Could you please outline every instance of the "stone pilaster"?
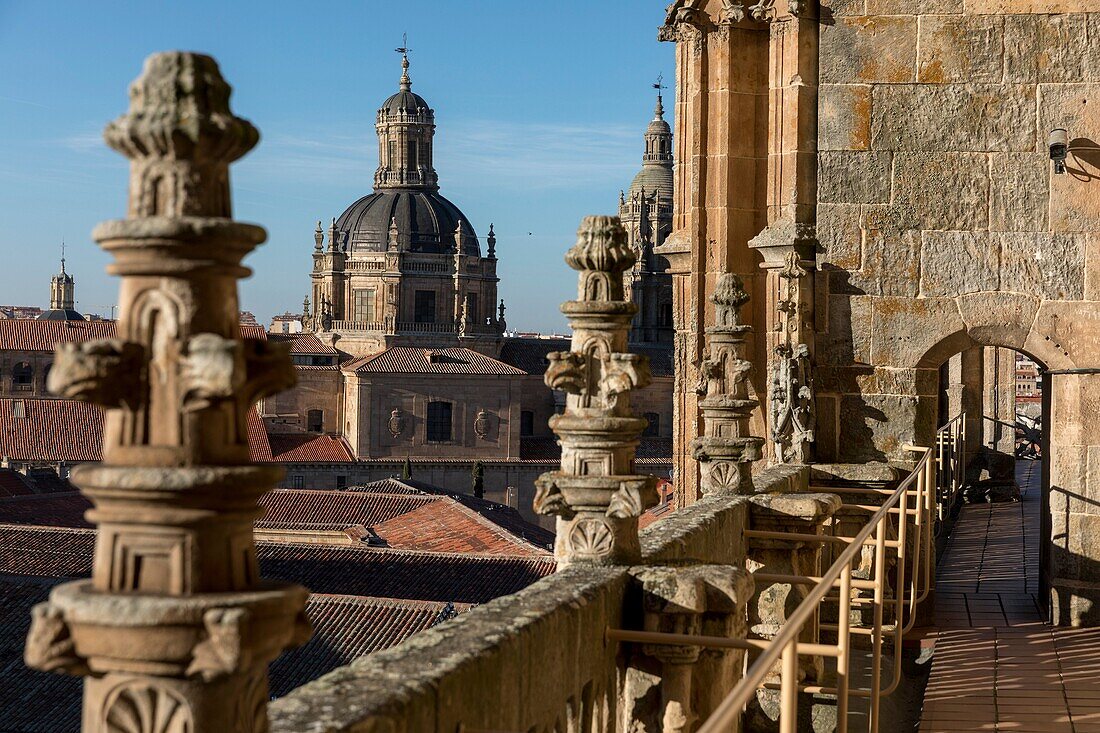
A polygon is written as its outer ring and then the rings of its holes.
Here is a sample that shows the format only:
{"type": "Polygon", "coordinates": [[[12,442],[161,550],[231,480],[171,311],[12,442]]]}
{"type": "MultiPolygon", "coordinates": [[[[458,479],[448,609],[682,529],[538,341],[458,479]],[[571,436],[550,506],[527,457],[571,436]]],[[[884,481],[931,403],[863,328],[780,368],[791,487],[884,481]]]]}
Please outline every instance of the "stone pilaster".
{"type": "Polygon", "coordinates": [[[699,462],[701,470],[700,488],[704,494],[727,492],[747,494],[753,491],[751,473],[752,463],[760,459],[763,439],[750,435],[749,418],[759,402],[749,396],[749,388],[753,366],[746,358],[746,337],[752,330],[751,326],[743,323],[741,309],[750,300],[740,277],[729,273],[721,276],[711,297],[715,310],[715,325],[707,328],[707,347],[698,369],[699,375],[696,391],[701,397],[699,403],[703,416],[703,435],[692,442],[693,458],[699,462]]]}
{"type": "Polygon", "coordinates": [[[571,351],[551,353],[545,379],[547,386],[567,393],[565,412],[550,419],[550,427],[558,435],[562,448],[561,470],[543,474],[537,481],[535,508],[538,513],[559,515],[555,551],[559,566],[577,562],[608,564],[628,564],[639,560],[638,517],[658,500],[653,477],[634,474],[635,448],[647,421],[632,414],[629,392],[645,387],[652,380],[647,357],[627,352],[627,335],[637,307],[624,299],[623,274],[636,259],[627,242],[627,234],[617,217],[593,216],[583,219],[576,244],[566,253],[566,263],[579,272],[578,299],[561,305],[573,329],[571,351]]]}
{"type": "Polygon", "coordinates": [[[309,637],[304,614],[305,588],[260,579],[252,533],[258,498],[282,478],[280,467],[249,464],[247,414],[257,400],[293,385],[295,375],[286,349],[269,341],[239,338],[237,280],[249,274],[240,260],[267,236],[262,228],[231,220],[228,165],[257,144],[258,130],[229,111],[229,89],[212,57],[175,52],[152,55],[130,90],[130,112],[106,127],[106,142],[132,160],[128,217],[97,226],[93,236],[115,259],[108,272],[121,276],[118,338],[60,346],[49,385],[56,394],[105,406],[104,463],[75,468],[71,479],[95,505],[88,515],[98,526],[92,580],[59,585],[34,612],[25,655],[30,667],[85,675],[84,733],[266,731],[267,664],[284,649],[309,637]]]}

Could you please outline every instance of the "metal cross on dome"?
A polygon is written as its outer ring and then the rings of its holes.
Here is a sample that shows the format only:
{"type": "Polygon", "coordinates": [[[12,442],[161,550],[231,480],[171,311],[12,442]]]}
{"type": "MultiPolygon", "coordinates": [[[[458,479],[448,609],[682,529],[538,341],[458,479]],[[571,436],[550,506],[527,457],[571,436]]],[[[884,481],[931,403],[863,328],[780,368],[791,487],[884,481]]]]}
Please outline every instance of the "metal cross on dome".
{"type": "Polygon", "coordinates": [[[403,33],[402,38],[402,46],[395,49],[395,51],[401,53],[403,57],[407,59],[407,53],[412,50],[407,46],[407,33],[403,33]]]}

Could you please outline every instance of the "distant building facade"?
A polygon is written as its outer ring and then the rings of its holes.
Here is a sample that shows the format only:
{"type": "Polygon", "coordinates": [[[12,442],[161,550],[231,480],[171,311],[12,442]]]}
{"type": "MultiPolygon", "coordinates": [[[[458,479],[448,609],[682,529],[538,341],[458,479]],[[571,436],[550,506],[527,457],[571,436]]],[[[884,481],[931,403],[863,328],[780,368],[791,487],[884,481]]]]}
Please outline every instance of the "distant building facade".
{"type": "Polygon", "coordinates": [[[668,271],[669,263],[664,257],[654,252],[654,248],[663,244],[673,228],[673,179],[672,131],[664,116],[662,97],[658,89],[655,113],[645,133],[645,149],[642,168],[634,178],[627,192],[620,192],[619,214],[637,258],[634,266],[626,274],[624,281],[628,296],[639,308],[633,322],[630,337],[631,342],[672,344],[674,331],[672,319],[672,276],[668,271]]]}
{"type": "MultiPolygon", "coordinates": [[[[534,477],[556,465],[560,452],[547,420],[564,405],[564,395],[552,392],[542,381],[550,352],[570,349],[568,338],[519,338],[506,336],[505,304],[498,296],[497,237],[491,224],[483,243],[466,214],[439,192],[439,176],[434,167],[435,112],[412,88],[407,57],[403,56],[399,90],[383,102],[376,116],[379,161],[372,192],[352,203],[325,228],[319,222],[314,233],[310,287],[297,333],[291,314],[274,318],[269,338],[290,344],[299,385],[260,404],[276,459],[288,465],[287,487],[333,488],[380,479],[400,473],[407,458],[417,478],[460,491],[469,486],[472,463],[482,461],[486,496],[518,508],[530,519],[534,477]],[[324,443],[323,435],[347,448],[354,460],[341,461],[334,443],[324,443]]],[[[671,282],[666,262],[652,251],[671,231],[672,181],[671,132],[658,94],[656,113],[646,132],[643,164],[620,208],[639,261],[628,277],[639,311],[631,336],[651,358],[655,380],[633,400],[650,422],[640,454],[653,474],[668,475],[672,419],[671,282]]]]}

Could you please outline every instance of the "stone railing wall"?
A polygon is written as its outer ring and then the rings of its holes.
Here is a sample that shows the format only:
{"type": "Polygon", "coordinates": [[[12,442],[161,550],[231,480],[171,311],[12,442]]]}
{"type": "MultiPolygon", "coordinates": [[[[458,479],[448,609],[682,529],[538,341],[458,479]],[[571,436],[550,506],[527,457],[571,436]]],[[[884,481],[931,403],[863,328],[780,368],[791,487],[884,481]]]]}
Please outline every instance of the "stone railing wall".
{"type": "MultiPolygon", "coordinates": [[[[641,531],[641,565],[606,567],[574,564],[520,592],[489,602],[389,649],[362,658],[290,693],[270,705],[271,733],[321,733],[443,731],[635,730],[627,725],[650,720],[645,730],[669,730],[656,722],[650,692],[670,675],[661,672],[659,650],[607,641],[605,629],[650,629],[646,619],[654,607],[654,585],[663,573],[688,576],[745,565],[746,550],[742,530],[751,522],[752,496],[715,493],[641,531]]],[[[696,719],[706,717],[738,679],[743,652],[706,650],[690,662],[696,719]]],[[[758,493],[806,491],[808,469],[779,465],[753,477],[758,493]]],[[[707,612],[694,632],[708,634],[728,633],[723,615],[707,612]]],[[[738,631],[745,636],[744,618],[738,631]]]]}

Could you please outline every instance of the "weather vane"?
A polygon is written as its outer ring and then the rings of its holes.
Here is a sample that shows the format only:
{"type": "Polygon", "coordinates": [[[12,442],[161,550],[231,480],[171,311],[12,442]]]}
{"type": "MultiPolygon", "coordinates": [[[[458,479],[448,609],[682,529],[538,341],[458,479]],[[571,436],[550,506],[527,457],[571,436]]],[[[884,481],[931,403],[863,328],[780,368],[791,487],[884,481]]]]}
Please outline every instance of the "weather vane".
{"type": "Polygon", "coordinates": [[[407,47],[407,33],[403,33],[402,40],[402,46],[395,49],[395,51],[400,53],[406,57],[408,53],[411,49],[407,47]]]}
{"type": "Polygon", "coordinates": [[[663,74],[659,73],[656,82],[652,86],[660,92],[661,89],[667,88],[663,83],[663,74]]]}

